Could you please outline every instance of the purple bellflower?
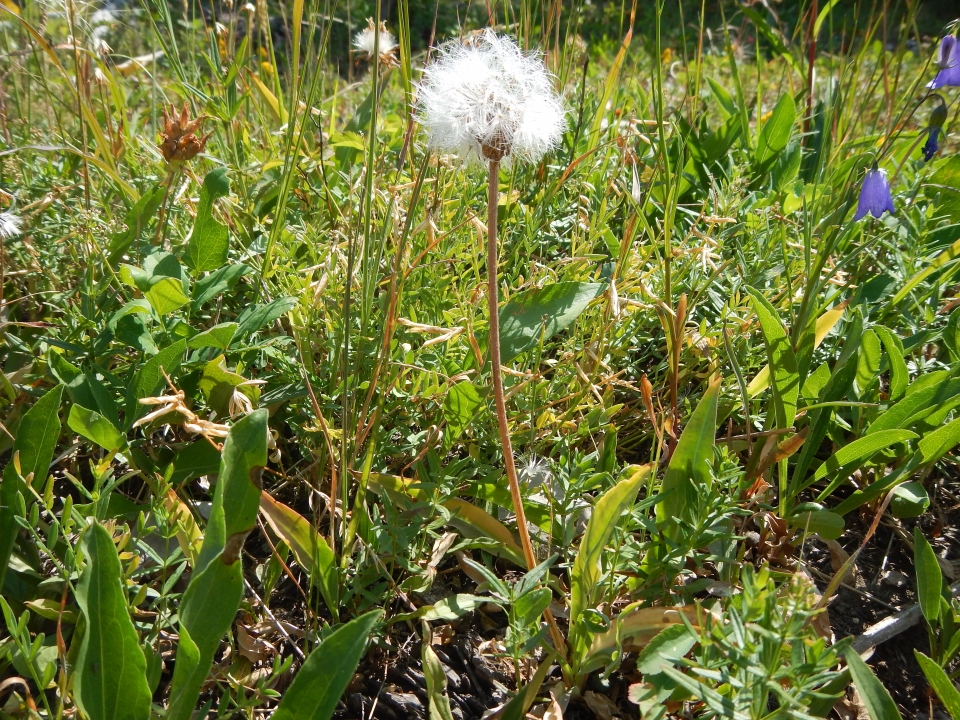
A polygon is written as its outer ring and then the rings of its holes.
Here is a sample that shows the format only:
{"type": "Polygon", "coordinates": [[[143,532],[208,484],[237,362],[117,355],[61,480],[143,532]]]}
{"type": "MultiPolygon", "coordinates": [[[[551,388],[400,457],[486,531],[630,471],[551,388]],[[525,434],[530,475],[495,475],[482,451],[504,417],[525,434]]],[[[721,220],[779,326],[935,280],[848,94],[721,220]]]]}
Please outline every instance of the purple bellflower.
{"type": "Polygon", "coordinates": [[[940,101],[940,105],[933,110],[930,115],[929,124],[926,130],[928,137],[922,149],[925,163],[930,161],[937,152],[939,148],[939,138],[948,115],[946,105],[942,98],[938,96],[934,96],[940,101]]]}
{"type": "Polygon", "coordinates": [[[878,219],[886,210],[892,214],[895,210],[888,180],[885,172],[875,166],[867,171],[862,184],[859,197],[857,211],[854,217],[854,221],[859,221],[869,213],[878,219]]]}
{"type": "Polygon", "coordinates": [[[937,61],[939,71],[935,77],[926,87],[936,89],[947,86],[960,86],[960,44],[953,35],[947,35],[941,41],[938,52],[937,61]]]}

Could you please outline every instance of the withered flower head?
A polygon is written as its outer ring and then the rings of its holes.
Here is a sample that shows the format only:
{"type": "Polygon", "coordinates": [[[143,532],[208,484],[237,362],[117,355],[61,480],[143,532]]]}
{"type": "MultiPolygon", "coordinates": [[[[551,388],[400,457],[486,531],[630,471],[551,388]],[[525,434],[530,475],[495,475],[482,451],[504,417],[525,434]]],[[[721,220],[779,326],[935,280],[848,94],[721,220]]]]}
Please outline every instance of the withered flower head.
{"type": "Polygon", "coordinates": [[[178,116],[174,107],[170,104],[169,113],[164,107],[163,115],[164,127],[160,134],[161,138],[159,148],[165,160],[169,163],[182,163],[190,160],[204,150],[207,141],[213,132],[199,138],[195,133],[201,126],[206,117],[201,116],[193,120],[189,119],[188,106],[186,102],[178,116]]]}

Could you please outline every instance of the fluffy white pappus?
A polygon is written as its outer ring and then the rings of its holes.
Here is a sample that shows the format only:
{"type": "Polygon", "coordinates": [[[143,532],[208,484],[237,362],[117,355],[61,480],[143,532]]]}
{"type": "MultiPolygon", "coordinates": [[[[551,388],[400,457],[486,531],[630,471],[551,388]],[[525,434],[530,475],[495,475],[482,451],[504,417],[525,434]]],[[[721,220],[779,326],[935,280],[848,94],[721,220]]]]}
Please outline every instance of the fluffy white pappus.
{"type": "Polygon", "coordinates": [[[5,239],[15,237],[21,233],[22,225],[21,217],[8,212],[0,212],[0,238],[5,239]]]}
{"type": "Polygon", "coordinates": [[[375,48],[378,32],[372,19],[368,19],[368,27],[355,34],[353,41],[353,45],[356,50],[372,58],[376,52],[382,57],[391,54],[397,47],[397,43],[393,34],[387,31],[383,22],[379,30],[379,46],[375,48]]]}
{"type": "Polygon", "coordinates": [[[439,47],[437,59],[426,67],[418,87],[417,119],[427,132],[429,148],[444,152],[454,152],[466,161],[502,160],[508,162],[514,157],[533,163],[559,144],[566,126],[565,109],[539,53],[525,54],[512,39],[487,30],[463,42],[455,41],[439,47]]]}

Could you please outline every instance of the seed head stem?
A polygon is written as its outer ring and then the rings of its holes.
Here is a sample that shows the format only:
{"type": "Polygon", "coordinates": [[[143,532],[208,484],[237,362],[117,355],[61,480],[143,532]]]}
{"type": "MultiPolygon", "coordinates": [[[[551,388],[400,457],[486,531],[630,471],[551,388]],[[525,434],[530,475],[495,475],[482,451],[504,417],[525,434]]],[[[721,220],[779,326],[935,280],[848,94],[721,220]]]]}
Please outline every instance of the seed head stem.
{"type": "MultiPolygon", "coordinates": [[[[497,230],[498,212],[498,198],[499,160],[490,160],[488,171],[487,275],[488,279],[489,339],[493,388],[498,427],[506,471],[524,556],[529,570],[535,569],[537,563],[528,530],[510,436],[502,378],[498,306],[498,234],[497,230]]],[[[565,645],[552,613],[547,608],[544,612],[556,650],[563,654],[565,645]]]]}

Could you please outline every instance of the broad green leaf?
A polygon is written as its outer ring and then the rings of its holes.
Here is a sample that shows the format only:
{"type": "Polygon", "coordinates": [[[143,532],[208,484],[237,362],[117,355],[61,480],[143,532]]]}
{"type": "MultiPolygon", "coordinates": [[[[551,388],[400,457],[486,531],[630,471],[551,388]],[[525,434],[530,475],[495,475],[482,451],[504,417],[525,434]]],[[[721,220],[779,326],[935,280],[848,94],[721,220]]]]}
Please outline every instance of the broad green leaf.
{"type": "Polygon", "coordinates": [[[662,500],[656,507],[656,516],[658,523],[663,523],[672,518],[685,520],[696,504],[701,485],[709,487],[712,483],[711,465],[713,464],[720,379],[711,382],[683,430],[664,476],[661,490],[662,500]]]}
{"type": "Polygon", "coordinates": [[[205,364],[199,384],[199,388],[206,399],[209,406],[221,417],[231,415],[230,408],[230,403],[235,391],[242,392],[255,407],[259,401],[260,395],[259,387],[255,384],[245,384],[249,379],[226,368],[226,359],[223,354],[205,364]]]}
{"type": "Polygon", "coordinates": [[[467,594],[458,594],[441,599],[428,608],[418,617],[427,621],[450,621],[464,616],[484,604],[490,602],[490,598],[467,594]]]}
{"type": "Polygon", "coordinates": [[[260,478],[267,459],[267,410],[257,410],[237,422],[232,428],[224,444],[219,475],[209,520],[194,571],[179,608],[179,640],[166,720],[187,720],[191,717],[202,686],[224,634],[229,630],[243,595],[241,552],[244,540],[255,525],[261,496],[260,478]]]}
{"type": "Polygon", "coordinates": [[[930,504],[930,499],[924,486],[920,482],[912,481],[899,485],[894,489],[894,493],[890,503],[890,511],[894,517],[900,519],[918,517],[924,513],[930,504]]]}
{"type": "Polygon", "coordinates": [[[58,384],[35,402],[22,418],[17,431],[13,449],[14,453],[19,453],[21,475],[25,478],[32,474],[34,484],[39,485],[45,481],[61,429],[59,412],[64,386],[58,384]]]}
{"type": "Polygon", "coordinates": [[[264,490],[260,499],[260,510],[272,530],[290,547],[299,563],[319,589],[329,609],[335,614],[339,611],[339,578],[334,555],[327,542],[316,530],[309,521],[291,508],[277,501],[264,490]]]}
{"type": "Polygon", "coordinates": [[[756,290],[747,285],[746,290],[751,296],[766,344],[769,364],[772,373],[774,400],[776,411],[776,427],[782,429],[792,425],[795,417],[800,388],[797,358],[788,335],[773,306],[756,290]]]}
{"type": "Polygon", "coordinates": [[[190,299],[184,294],[182,284],[179,279],[171,277],[161,277],[144,293],[146,298],[155,312],[160,316],[164,316],[188,303],[190,299]]]}
{"type": "Polygon", "coordinates": [[[516,600],[514,604],[514,610],[519,621],[524,625],[529,626],[536,622],[549,605],[552,598],[552,591],[546,587],[541,587],[532,590],[526,593],[516,600]]]}
{"type": "Polygon", "coordinates": [[[220,452],[206,439],[200,438],[177,452],[176,456],[173,461],[173,470],[170,477],[170,482],[175,488],[188,480],[198,477],[218,473],[220,464],[220,452]]]}
{"type": "Polygon", "coordinates": [[[517,292],[499,312],[501,351],[501,361],[506,364],[521,353],[536,347],[542,338],[545,342],[571,325],[595,297],[601,293],[606,286],[600,283],[563,282],[517,292]]]}
{"type": "Polygon", "coordinates": [[[909,374],[904,358],[904,350],[901,340],[888,328],[876,325],[873,329],[881,340],[886,351],[890,375],[889,390],[889,399],[895,402],[904,397],[909,381],[909,374]]]}
{"type": "MultiPolygon", "coordinates": [[[[872,390],[879,372],[882,353],[880,340],[876,332],[872,328],[862,332],[861,345],[856,379],[857,385],[861,392],[861,398],[870,399],[863,391],[872,390]]],[[[871,396],[875,393],[871,392],[871,396]]]]}
{"type": "Polygon", "coordinates": [[[677,623],[666,627],[657,634],[643,649],[638,656],[636,663],[637,671],[645,675],[653,675],[660,672],[664,663],[670,664],[685,656],[698,642],[699,638],[682,623],[677,623]]]}
{"type": "Polygon", "coordinates": [[[844,527],[844,521],[842,517],[830,511],[823,510],[801,513],[790,517],[788,521],[791,527],[798,528],[811,533],[815,533],[825,540],[836,540],[842,535],[844,527]]]}
{"type": "Polygon", "coordinates": [[[958,418],[924,436],[918,443],[918,448],[922,454],[924,465],[936,461],[960,443],[960,418],[958,418]]]}
{"type": "Polygon", "coordinates": [[[60,383],[38,400],[22,417],[12,449],[12,455],[19,459],[20,477],[12,459],[6,462],[0,483],[0,587],[1,589],[18,532],[18,525],[15,518],[19,504],[17,497],[21,494],[28,503],[33,494],[27,492],[20,478],[29,479],[32,473],[34,483],[39,486],[46,480],[53,454],[61,429],[59,410],[64,386],[60,383]]]}
{"type": "Polygon", "coordinates": [[[118,322],[125,317],[132,314],[144,314],[148,316],[152,316],[152,304],[145,299],[136,299],[130,301],[123,305],[120,309],[113,313],[107,323],[108,327],[112,332],[116,332],[118,322]]]}
{"type": "Polygon", "coordinates": [[[914,648],[915,656],[928,681],[949,714],[954,719],[960,718],[960,693],[942,668],[930,658],[914,648]]]}
{"type": "Polygon", "coordinates": [[[439,659],[429,642],[422,642],[422,665],[427,687],[428,705],[428,714],[429,720],[453,720],[449,698],[446,694],[447,679],[439,659]]]}
{"type": "Polygon", "coordinates": [[[571,648],[571,660],[576,663],[582,661],[590,644],[589,633],[580,622],[582,614],[594,605],[598,597],[601,574],[601,559],[622,515],[632,507],[640,487],[651,471],[650,465],[628,467],[624,472],[624,477],[597,501],[581,541],[571,573],[570,612],[570,626],[569,641],[571,648]]]}
{"type": "Polygon", "coordinates": [[[113,235],[110,241],[108,262],[114,266],[127,250],[140,236],[143,230],[156,215],[165,193],[165,187],[162,183],[158,183],[144,193],[136,203],[128,212],[125,218],[126,230],[113,235]]]}
{"type": "Polygon", "coordinates": [[[150,719],[151,695],[146,678],[146,660],[128,610],[122,580],[122,570],[113,540],[109,532],[98,522],[87,527],[81,544],[87,563],[76,589],[76,600],[86,621],[74,669],[74,698],[86,717],[101,720],[146,720],[150,719]]]}
{"type": "Polygon", "coordinates": [[[918,437],[916,433],[908,430],[897,429],[883,431],[859,438],[842,447],[820,465],[811,477],[800,487],[805,488],[827,477],[834,477],[835,481],[820,493],[819,500],[823,500],[856,469],[878,452],[898,444],[905,443],[918,437]]]}
{"type": "Polygon", "coordinates": [[[796,106],[792,95],[788,91],[780,99],[775,106],[770,117],[764,124],[760,132],[756,152],[756,161],[761,166],[786,147],[790,139],[793,126],[796,119],[796,106]]]}
{"type": "Polygon", "coordinates": [[[860,694],[871,720],[903,720],[894,701],[889,692],[862,659],[856,651],[849,647],[843,652],[845,657],[853,682],[860,694]]]}
{"type": "Polygon", "coordinates": [[[936,555],[926,538],[918,527],[914,527],[914,560],[917,588],[918,604],[924,617],[931,625],[936,623],[939,616],[943,581],[942,574],[936,555]]]}
{"type": "Polygon", "coordinates": [[[244,264],[232,264],[217,270],[197,281],[194,287],[193,302],[196,307],[201,306],[218,295],[232,288],[241,277],[249,273],[252,269],[244,264]]]}
{"type": "Polygon", "coordinates": [[[75,432],[94,443],[109,451],[117,450],[126,445],[126,438],[109,420],[95,411],[74,404],[71,408],[68,418],[68,426],[75,432]]]}
{"type": "Polygon", "coordinates": [[[450,434],[454,440],[461,435],[463,431],[473,420],[482,404],[482,397],[470,380],[464,380],[454,385],[448,392],[444,404],[444,417],[450,430],[450,434]]]}
{"type": "Polygon", "coordinates": [[[209,347],[213,347],[224,350],[228,349],[239,327],[237,323],[228,322],[219,324],[209,329],[194,336],[188,340],[188,347],[195,349],[199,349],[209,347]]]}
{"type": "Polygon", "coordinates": [[[368,638],[380,615],[380,610],[373,610],[337,628],[311,653],[298,672],[284,694],[279,706],[272,716],[272,720],[329,720],[333,713],[339,700],[353,676],[364,652],[368,638]]]}
{"type": "Polygon", "coordinates": [[[147,407],[137,402],[142,398],[153,396],[165,385],[164,371],[168,376],[173,376],[179,368],[186,350],[186,340],[180,340],[165,348],[152,358],[142,365],[130,384],[126,400],[126,413],[124,421],[125,428],[129,429],[138,418],[148,412],[147,407]]]}
{"type": "Polygon", "coordinates": [[[297,299],[293,297],[283,297],[264,305],[257,304],[244,311],[237,319],[239,326],[237,334],[238,338],[246,337],[283,316],[297,305],[297,299]]]}
{"type": "Polygon", "coordinates": [[[200,192],[196,218],[187,245],[186,251],[183,257],[184,263],[195,272],[216,270],[226,262],[229,245],[229,235],[227,227],[215,219],[212,213],[213,203],[217,198],[229,195],[230,185],[225,168],[218,168],[209,172],[205,177],[200,192]]]}

